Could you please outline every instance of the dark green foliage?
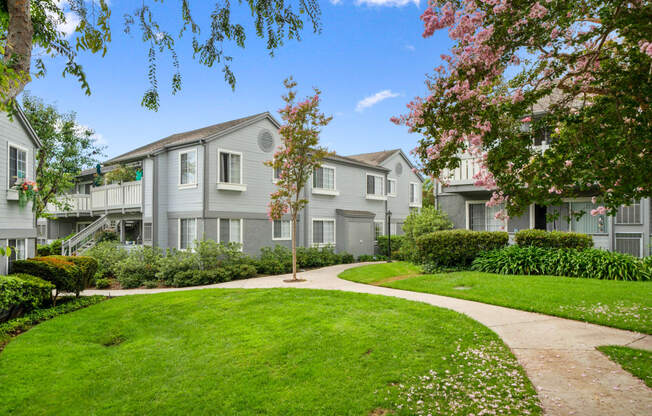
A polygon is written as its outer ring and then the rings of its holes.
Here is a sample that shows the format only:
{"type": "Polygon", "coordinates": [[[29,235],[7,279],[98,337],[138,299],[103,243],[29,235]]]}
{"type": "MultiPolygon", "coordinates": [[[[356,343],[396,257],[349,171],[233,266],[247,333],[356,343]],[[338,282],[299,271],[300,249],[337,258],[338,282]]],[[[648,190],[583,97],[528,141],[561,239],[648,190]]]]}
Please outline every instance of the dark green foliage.
{"type": "Polygon", "coordinates": [[[62,251],[62,242],[67,240],[75,234],[71,234],[61,239],[55,240],[49,244],[45,245],[39,245],[37,248],[37,252],[38,256],[61,255],[62,251]]]}
{"type": "Polygon", "coordinates": [[[522,230],[515,233],[515,241],[520,246],[533,246],[547,248],[572,248],[580,250],[593,247],[593,241],[591,235],[579,233],[554,231],[549,232],[542,230],[531,229],[533,230],[522,230]]]}
{"type": "Polygon", "coordinates": [[[98,261],[98,269],[95,278],[100,278],[117,277],[117,265],[128,256],[128,252],[123,248],[119,246],[117,242],[111,241],[105,241],[100,243],[98,243],[85,253],[90,257],[92,257],[98,261]]]}
{"type": "Polygon", "coordinates": [[[157,248],[143,246],[129,252],[128,256],[116,266],[117,273],[116,277],[123,288],[132,288],[141,286],[146,281],[156,280],[156,274],[159,269],[159,265],[161,257],[161,251],[157,248]]]}
{"type": "Polygon", "coordinates": [[[62,260],[71,262],[76,265],[80,269],[82,276],[83,284],[84,288],[88,287],[93,285],[96,273],[98,269],[99,264],[97,260],[89,256],[71,256],[51,255],[50,257],[54,258],[58,258],[62,260]]]}
{"type": "Polygon", "coordinates": [[[531,246],[527,247],[512,246],[499,250],[494,250],[480,254],[473,263],[472,268],[478,271],[503,274],[532,275],[549,275],[610,280],[649,280],[650,278],[645,269],[644,262],[630,255],[595,249],[577,250],[573,249],[557,249],[543,248],[531,246]]]}
{"type": "MultiPolygon", "coordinates": [[[[314,247],[309,248],[297,247],[297,267],[302,268],[308,268],[323,267],[338,264],[346,264],[355,262],[353,255],[345,252],[335,253],[332,247],[324,247],[320,248],[314,247]]],[[[273,248],[266,247],[261,250],[261,256],[255,263],[258,272],[262,274],[283,274],[292,272],[292,255],[291,250],[283,246],[278,245],[273,248]]]]}
{"type": "Polygon", "coordinates": [[[276,245],[274,248],[266,247],[262,248],[260,257],[256,262],[256,266],[258,273],[275,275],[278,274],[292,273],[292,253],[290,249],[280,245],[276,245]]]}
{"type": "Polygon", "coordinates": [[[83,273],[81,269],[71,261],[72,257],[58,256],[44,256],[25,260],[21,260],[14,262],[14,270],[18,273],[26,273],[40,278],[54,284],[56,289],[55,299],[59,293],[73,293],[77,296],[86,287],[83,273]]]}
{"type": "Polygon", "coordinates": [[[74,299],[69,299],[63,298],[59,305],[43,309],[37,309],[21,317],[0,324],[0,348],[9,341],[11,337],[27,330],[34,325],[57,316],[77,310],[100,302],[106,299],[104,296],[91,296],[87,297],[81,297],[74,299]]]}
{"type": "Polygon", "coordinates": [[[369,255],[363,254],[358,257],[357,261],[360,262],[383,261],[387,260],[387,256],[381,255],[369,255]]]}
{"type": "Polygon", "coordinates": [[[505,232],[487,232],[464,230],[446,230],[429,233],[418,237],[416,243],[417,247],[416,260],[421,263],[433,263],[441,266],[456,267],[463,267],[471,264],[478,254],[484,251],[496,249],[504,247],[508,242],[508,234],[505,232]]]}
{"type": "Polygon", "coordinates": [[[104,231],[99,232],[96,238],[97,243],[108,241],[118,242],[119,241],[119,237],[117,233],[113,231],[106,230],[102,230],[104,231]]]}
{"type": "Polygon", "coordinates": [[[95,287],[98,289],[105,289],[110,287],[111,283],[111,282],[109,279],[105,278],[97,278],[95,281],[95,287]]]}
{"type": "MultiPolygon", "coordinates": [[[[434,206],[427,206],[418,211],[412,211],[407,217],[403,225],[404,237],[401,245],[400,258],[407,260],[418,261],[417,257],[417,239],[422,235],[442,230],[448,230],[452,228],[453,224],[448,218],[447,214],[442,211],[435,209],[434,206]]],[[[382,255],[386,255],[386,252],[381,252],[382,255]]]]}
{"type": "Polygon", "coordinates": [[[228,265],[209,270],[188,270],[177,272],[169,286],[180,287],[206,285],[224,282],[232,280],[253,277],[258,273],[255,266],[248,264],[241,263],[228,265]]]}
{"type": "Polygon", "coordinates": [[[31,310],[40,306],[50,299],[54,285],[44,280],[34,276],[26,274],[15,274],[7,276],[0,276],[0,322],[19,316],[31,310]]]}
{"type": "MultiPolygon", "coordinates": [[[[391,241],[392,259],[402,259],[404,254],[401,250],[403,243],[405,239],[405,235],[391,235],[391,241]]],[[[380,236],[377,238],[378,252],[381,255],[386,256],[388,255],[389,241],[389,236],[380,236]]]]}

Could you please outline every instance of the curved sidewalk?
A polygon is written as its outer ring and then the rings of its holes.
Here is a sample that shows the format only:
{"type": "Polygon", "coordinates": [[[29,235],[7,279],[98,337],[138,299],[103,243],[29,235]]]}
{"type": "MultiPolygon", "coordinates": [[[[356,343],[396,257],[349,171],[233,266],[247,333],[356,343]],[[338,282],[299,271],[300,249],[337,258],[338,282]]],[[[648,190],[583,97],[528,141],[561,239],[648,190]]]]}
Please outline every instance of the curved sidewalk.
{"type": "Polygon", "coordinates": [[[103,290],[87,290],[84,295],[98,294],[116,296],[214,288],[270,288],[285,287],[340,290],[389,296],[423,302],[463,313],[495,331],[511,349],[535,386],[546,415],[637,415],[652,414],[652,391],[640,380],[632,376],[594,348],[603,345],[623,345],[652,351],[652,336],[529,312],[454,298],[356,283],[340,279],[336,276],[342,271],[361,264],[348,264],[329,267],[300,273],[300,277],[307,281],[299,283],[284,283],[288,275],[269,276],[198,287],[161,289],[103,290]]]}

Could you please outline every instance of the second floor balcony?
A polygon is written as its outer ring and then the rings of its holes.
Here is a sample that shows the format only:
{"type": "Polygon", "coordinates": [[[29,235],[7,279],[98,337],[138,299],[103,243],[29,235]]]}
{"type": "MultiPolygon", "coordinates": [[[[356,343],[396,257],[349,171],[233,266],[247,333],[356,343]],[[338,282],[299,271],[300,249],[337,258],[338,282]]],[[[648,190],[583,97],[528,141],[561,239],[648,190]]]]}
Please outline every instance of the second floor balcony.
{"type": "Polygon", "coordinates": [[[53,204],[48,204],[47,211],[49,213],[59,215],[89,215],[113,211],[141,211],[143,206],[142,189],[142,181],[135,181],[118,184],[113,184],[90,188],[90,194],[73,194],[62,196],[60,199],[62,206],[58,207],[53,204]]]}

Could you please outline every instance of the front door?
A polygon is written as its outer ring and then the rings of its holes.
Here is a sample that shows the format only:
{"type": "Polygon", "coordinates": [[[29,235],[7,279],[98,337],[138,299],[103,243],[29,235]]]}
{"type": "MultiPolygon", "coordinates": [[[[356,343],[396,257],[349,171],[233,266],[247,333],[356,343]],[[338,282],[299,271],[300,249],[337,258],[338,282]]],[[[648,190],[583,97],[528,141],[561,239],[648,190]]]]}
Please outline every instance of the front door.
{"type": "Polygon", "coordinates": [[[535,229],[544,230],[548,229],[547,228],[547,220],[546,215],[547,211],[546,206],[536,205],[535,206],[534,214],[535,218],[535,229]]]}

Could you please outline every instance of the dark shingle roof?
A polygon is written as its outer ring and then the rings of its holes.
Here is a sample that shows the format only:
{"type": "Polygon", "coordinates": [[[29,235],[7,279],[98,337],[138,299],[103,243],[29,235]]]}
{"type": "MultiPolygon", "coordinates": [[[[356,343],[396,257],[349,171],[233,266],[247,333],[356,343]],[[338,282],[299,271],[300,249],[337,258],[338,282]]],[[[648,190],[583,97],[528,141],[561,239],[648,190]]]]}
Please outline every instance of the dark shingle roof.
{"type": "Polygon", "coordinates": [[[392,150],[388,150],[376,152],[353,155],[347,157],[372,165],[377,166],[387,159],[391,156],[400,151],[400,149],[394,149],[392,150]]]}
{"type": "Polygon", "coordinates": [[[247,122],[264,115],[269,115],[268,111],[249,116],[197,129],[185,132],[178,133],[148,144],[113,158],[105,162],[107,164],[117,163],[140,158],[146,156],[173,145],[180,145],[196,141],[219,133],[243,123],[247,122]]]}
{"type": "Polygon", "coordinates": [[[383,170],[387,170],[387,169],[378,165],[365,162],[351,157],[334,154],[327,157],[326,159],[329,160],[351,164],[359,166],[378,169],[383,170]]]}

